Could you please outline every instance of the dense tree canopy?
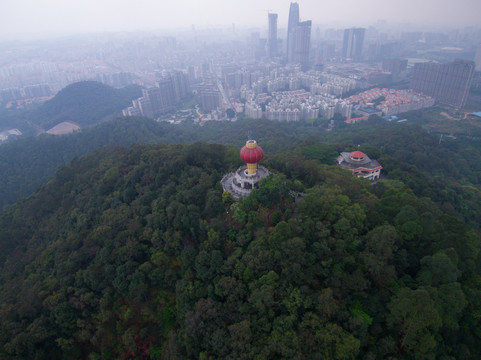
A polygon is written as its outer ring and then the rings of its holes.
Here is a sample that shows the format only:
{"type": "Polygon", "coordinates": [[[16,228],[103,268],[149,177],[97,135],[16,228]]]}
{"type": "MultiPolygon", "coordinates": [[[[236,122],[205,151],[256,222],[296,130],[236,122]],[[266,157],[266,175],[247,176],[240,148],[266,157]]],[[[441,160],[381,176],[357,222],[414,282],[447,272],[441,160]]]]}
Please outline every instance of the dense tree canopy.
{"type": "MultiPolygon", "coordinates": [[[[360,144],[363,151],[383,165],[383,173],[391,179],[397,179],[410,187],[418,196],[431,198],[447,213],[477,227],[481,224],[481,161],[481,140],[462,138],[455,140],[448,139],[439,144],[439,136],[427,133],[415,124],[392,124],[380,119],[350,126],[340,125],[333,131],[327,132],[322,128],[300,123],[282,123],[263,120],[247,120],[232,122],[215,122],[200,126],[189,123],[172,125],[142,118],[123,118],[113,120],[68,136],[43,136],[16,141],[0,146],[0,158],[4,165],[0,170],[0,207],[9,204],[31,193],[41,184],[53,176],[58,167],[67,164],[72,158],[89,153],[99,146],[111,144],[126,146],[135,143],[191,143],[197,141],[212,142],[242,147],[249,133],[260,140],[267,155],[277,153],[275,162],[286,154],[301,158],[312,159],[325,164],[334,164],[337,154],[342,151],[353,150],[360,144]]],[[[282,170],[295,178],[298,167],[295,161],[282,170]]]]}
{"type": "MultiPolygon", "coordinates": [[[[333,166],[305,159],[295,151],[266,157],[265,164],[272,172],[250,196],[236,203],[221,193],[220,178],[239,164],[237,148],[196,143],[189,145],[150,145],[98,150],[61,168],[54,178],[29,197],[8,208],[1,216],[0,323],[0,354],[1,358],[50,359],[119,359],[304,359],[451,358],[478,359],[481,355],[481,327],[478,313],[481,306],[481,242],[476,232],[458,217],[447,214],[438,201],[417,195],[417,190],[398,180],[380,180],[375,186],[333,166]],[[305,194],[298,202],[288,193],[292,188],[305,194]]],[[[329,150],[315,151],[310,144],[306,154],[324,156],[329,150]]]]}

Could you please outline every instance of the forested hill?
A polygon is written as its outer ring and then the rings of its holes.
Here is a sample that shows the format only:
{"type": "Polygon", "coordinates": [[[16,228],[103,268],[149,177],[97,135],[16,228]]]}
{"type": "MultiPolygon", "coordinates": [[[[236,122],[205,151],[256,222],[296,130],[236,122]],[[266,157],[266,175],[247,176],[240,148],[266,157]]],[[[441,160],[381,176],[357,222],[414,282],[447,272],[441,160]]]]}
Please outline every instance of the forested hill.
{"type": "Polygon", "coordinates": [[[141,89],[138,85],[133,85],[120,89],[115,89],[107,85],[93,81],[84,81],[69,85],[60,91],[55,97],[27,115],[30,121],[40,126],[46,130],[64,121],[72,121],[77,123],[82,127],[96,124],[106,117],[121,114],[121,110],[126,107],[131,105],[131,100],[141,96],[141,89]]]}
{"type": "Polygon", "coordinates": [[[2,165],[0,169],[0,208],[13,203],[22,197],[28,196],[42,184],[51,178],[60,166],[65,165],[75,157],[84,155],[99,147],[111,145],[127,147],[132,144],[139,143],[169,142],[170,137],[174,134],[175,129],[171,128],[167,131],[165,127],[157,124],[154,120],[134,118],[121,118],[114,121],[107,121],[96,126],[63,136],[43,135],[37,137],[25,138],[4,144],[0,146],[0,161],[2,165]]]}
{"type": "MultiPolygon", "coordinates": [[[[447,139],[440,143],[439,137],[427,133],[415,124],[392,124],[381,119],[348,126],[337,124],[335,131],[327,132],[321,127],[316,127],[300,122],[283,123],[261,120],[246,120],[234,122],[213,122],[200,126],[190,123],[172,125],[143,118],[118,118],[70,135],[57,137],[44,135],[35,138],[23,139],[0,146],[0,161],[3,165],[0,169],[0,207],[4,206],[32,193],[38,186],[52,177],[57,169],[75,157],[85,155],[99,146],[112,144],[126,147],[134,143],[192,143],[197,141],[221,143],[241,147],[250,132],[262,141],[262,148],[269,153],[279,152],[318,161],[327,164],[334,164],[339,152],[353,150],[360,144],[363,151],[383,165],[383,174],[401,181],[412,189],[418,197],[428,197],[435,202],[447,213],[481,230],[481,140],[462,138],[455,140],[447,139]]],[[[295,168],[283,170],[296,176],[295,168]]]]}
{"type": "MultiPolygon", "coordinates": [[[[75,157],[85,155],[100,146],[113,145],[125,147],[137,143],[191,143],[197,141],[215,142],[240,146],[245,140],[249,132],[256,128],[256,133],[266,139],[262,146],[269,151],[273,151],[294,143],[293,136],[297,143],[312,135],[313,129],[305,126],[295,126],[262,121],[246,121],[222,124],[209,124],[202,127],[192,124],[173,125],[166,123],[159,123],[147,118],[134,117],[122,118],[114,119],[72,134],[60,136],[46,135],[21,139],[4,144],[0,146],[0,161],[3,165],[0,169],[0,208],[13,203],[22,197],[28,196],[40,185],[52,177],[59,167],[66,164],[75,157]]],[[[318,134],[324,132],[322,128],[315,129],[318,134]]],[[[336,154],[329,160],[332,164],[336,154]]]]}
{"type": "Polygon", "coordinates": [[[348,172],[289,154],[267,154],[264,163],[275,174],[262,181],[261,188],[236,204],[222,190],[219,182],[223,174],[239,166],[238,149],[199,143],[191,145],[138,145],[127,150],[103,148],[60,169],[54,178],[34,194],[10,208],[0,216],[0,254],[5,261],[0,270],[0,359],[353,359],[357,358],[374,359],[479,359],[481,355],[481,298],[480,239],[464,223],[446,214],[428,198],[419,198],[400,181],[384,180],[375,185],[357,179],[348,172]],[[287,194],[289,189],[304,191],[307,195],[297,203],[287,194]]]}

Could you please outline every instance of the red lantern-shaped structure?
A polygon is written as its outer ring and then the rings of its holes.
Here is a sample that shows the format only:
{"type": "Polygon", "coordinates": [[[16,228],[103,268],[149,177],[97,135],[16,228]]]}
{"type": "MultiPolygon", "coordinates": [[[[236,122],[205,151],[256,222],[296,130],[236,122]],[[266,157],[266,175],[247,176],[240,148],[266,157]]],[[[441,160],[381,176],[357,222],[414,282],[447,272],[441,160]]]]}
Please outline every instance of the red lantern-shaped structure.
{"type": "Polygon", "coordinates": [[[256,140],[248,140],[245,146],[241,149],[240,153],[240,157],[243,161],[247,163],[247,174],[256,174],[257,170],[257,163],[261,161],[263,157],[263,151],[261,147],[257,145],[256,140]]]}
{"type": "Polygon", "coordinates": [[[256,140],[248,140],[240,152],[240,158],[248,164],[240,167],[234,172],[229,173],[224,176],[221,181],[223,189],[231,194],[235,200],[248,196],[254,188],[258,188],[260,181],[269,175],[269,171],[264,167],[257,164],[263,159],[263,151],[261,147],[257,145],[256,140]]]}

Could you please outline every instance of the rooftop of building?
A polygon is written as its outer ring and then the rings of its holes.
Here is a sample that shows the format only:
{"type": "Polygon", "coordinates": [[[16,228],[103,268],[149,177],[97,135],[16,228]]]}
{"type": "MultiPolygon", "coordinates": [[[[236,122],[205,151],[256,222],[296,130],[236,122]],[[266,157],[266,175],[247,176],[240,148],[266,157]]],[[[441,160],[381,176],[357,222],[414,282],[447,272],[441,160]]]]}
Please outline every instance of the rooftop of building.
{"type": "Polygon", "coordinates": [[[384,100],[379,103],[375,108],[381,109],[385,107],[390,107],[401,104],[408,104],[414,102],[422,101],[432,99],[431,97],[423,94],[417,93],[411,90],[399,90],[383,88],[383,89],[378,88],[374,88],[352,96],[344,100],[354,103],[366,104],[371,103],[375,100],[384,97],[384,100]]]}
{"type": "Polygon", "coordinates": [[[338,160],[339,165],[342,167],[353,171],[362,168],[372,170],[382,167],[378,161],[370,159],[366,154],[360,151],[356,151],[352,152],[343,152],[339,155],[338,160]]]}

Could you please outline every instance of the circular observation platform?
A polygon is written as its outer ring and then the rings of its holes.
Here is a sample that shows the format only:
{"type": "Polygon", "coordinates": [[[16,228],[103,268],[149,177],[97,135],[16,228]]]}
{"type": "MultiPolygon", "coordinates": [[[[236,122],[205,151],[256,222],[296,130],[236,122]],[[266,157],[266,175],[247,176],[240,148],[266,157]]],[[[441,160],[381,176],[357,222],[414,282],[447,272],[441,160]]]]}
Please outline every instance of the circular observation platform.
{"type": "Polygon", "coordinates": [[[229,173],[224,176],[221,181],[222,185],[224,191],[229,191],[234,199],[239,199],[243,197],[247,197],[254,188],[258,188],[258,184],[262,178],[269,176],[269,171],[265,167],[261,166],[257,166],[257,171],[253,174],[249,174],[246,166],[245,165],[238,168],[236,172],[229,173]]]}

